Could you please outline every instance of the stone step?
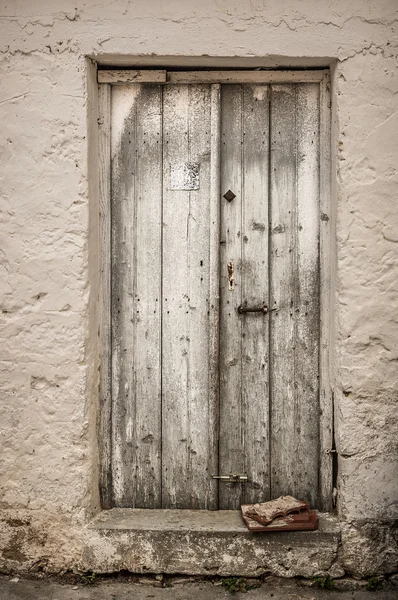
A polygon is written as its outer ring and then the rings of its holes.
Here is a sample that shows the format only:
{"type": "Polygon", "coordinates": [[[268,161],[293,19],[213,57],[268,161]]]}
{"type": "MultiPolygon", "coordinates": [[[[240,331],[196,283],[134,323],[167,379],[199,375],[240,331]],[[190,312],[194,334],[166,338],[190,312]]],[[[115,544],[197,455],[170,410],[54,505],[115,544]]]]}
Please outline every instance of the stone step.
{"type": "Polygon", "coordinates": [[[268,573],[284,577],[325,575],[342,576],[345,572],[336,564],[340,535],[339,525],[336,518],[328,514],[320,514],[318,531],[307,531],[250,533],[244,525],[239,511],[148,510],[142,509],[122,509],[118,508],[100,512],[91,523],[85,534],[85,545],[80,568],[85,571],[104,573],[126,570],[136,573],[153,573],[226,576],[233,575],[253,577],[268,573]]]}

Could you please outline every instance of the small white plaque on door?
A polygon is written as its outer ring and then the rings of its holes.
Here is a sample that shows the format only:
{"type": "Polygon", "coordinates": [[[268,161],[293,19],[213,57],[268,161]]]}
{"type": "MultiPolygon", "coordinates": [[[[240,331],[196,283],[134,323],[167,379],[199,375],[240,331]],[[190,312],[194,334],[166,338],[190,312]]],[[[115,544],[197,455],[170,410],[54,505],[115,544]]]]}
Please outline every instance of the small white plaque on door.
{"type": "Polygon", "coordinates": [[[175,190],[199,190],[199,164],[188,162],[178,166],[171,165],[170,170],[170,189],[175,190]]]}

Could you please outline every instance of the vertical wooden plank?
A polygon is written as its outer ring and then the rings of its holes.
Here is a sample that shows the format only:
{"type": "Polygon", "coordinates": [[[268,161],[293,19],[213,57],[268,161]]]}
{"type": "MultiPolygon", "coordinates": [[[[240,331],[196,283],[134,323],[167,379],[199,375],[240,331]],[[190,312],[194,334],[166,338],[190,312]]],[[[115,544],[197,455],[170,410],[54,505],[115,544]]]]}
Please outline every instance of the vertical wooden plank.
{"type": "Polygon", "coordinates": [[[271,404],[270,438],[271,456],[271,497],[296,493],[298,486],[293,459],[297,438],[295,434],[296,424],[294,357],[294,334],[295,298],[294,294],[296,274],[295,225],[296,183],[296,92],[294,84],[283,86],[272,86],[271,101],[271,155],[270,159],[271,173],[270,211],[270,293],[271,307],[279,310],[270,314],[270,370],[271,404]]]}
{"type": "MultiPolygon", "coordinates": [[[[242,159],[243,137],[242,119],[243,85],[228,85],[221,88],[221,195],[225,194],[230,189],[236,197],[230,202],[221,197],[220,281],[221,300],[220,305],[220,426],[219,455],[219,474],[244,473],[245,465],[245,457],[242,451],[245,435],[242,407],[242,320],[237,311],[237,307],[242,303],[241,259],[242,253],[242,159]],[[228,263],[234,267],[234,283],[230,284],[228,273],[228,263]]],[[[219,509],[238,509],[241,498],[243,484],[232,484],[221,481],[219,489],[219,509]]]]}
{"type": "Polygon", "coordinates": [[[331,283],[332,279],[331,258],[334,254],[331,245],[331,233],[333,225],[330,196],[331,184],[331,139],[330,80],[329,71],[325,71],[323,79],[320,84],[320,471],[320,510],[332,511],[333,462],[333,455],[329,452],[333,447],[333,411],[330,372],[331,323],[332,289],[331,283]]]}
{"type": "MultiPolygon", "coordinates": [[[[245,85],[243,97],[243,147],[242,262],[242,297],[247,306],[258,307],[269,303],[268,266],[268,173],[269,151],[269,108],[268,87],[264,85],[245,85]]],[[[242,487],[242,503],[263,502],[269,498],[269,398],[268,379],[269,357],[269,331],[268,326],[269,316],[261,313],[248,313],[240,316],[242,323],[242,407],[245,435],[245,442],[242,450],[245,460],[244,470],[248,476],[248,483],[242,487]]]]}
{"type": "Polygon", "coordinates": [[[216,449],[209,424],[213,419],[213,400],[209,392],[209,362],[215,358],[208,356],[209,340],[210,270],[210,180],[211,112],[210,85],[194,86],[167,86],[164,91],[164,161],[163,242],[163,312],[162,441],[163,456],[162,477],[162,507],[167,508],[180,508],[207,509],[216,507],[216,483],[211,477],[215,468],[216,449]],[[199,182],[195,184],[192,177],[184,177],[184,170],[196,169],[199,164],[199,182]]]}
{"type": "Polygon", "coordinates": [[[220,474],[245,473],[248,477],[247,484],[230,484],[220,481],[220,507],[226,509],[238,509],[241,503],[263,501],[269,498],[269,410],[268,387],[268,316],[261,313],[238,314],[237,307],[242,304],[255,308],[268,304],[268,182],[269,127],[268,88],[263,85],[225,86],[222,93],[222,191],[231,190],[237,197],[230,202],[222,198],[221,294],[221,362],[220,474]],[[230,291],[227,266],[232,261],[235,268],[235,289],[230,291]]]}
{"type": "MultiPolygon", "coordinates": [[[[150,508],[160,507],[161,503],[160,483],[161,479],[161,284],[161,221],[162,189],[162,86],[144,85],[137,106],[137,141],[135,239],[135,292],[136,314],[131,316],[135,327],[134,346],[135,376],[135,404],[132,419],[131,441],[136,444],[136,450],[133,456],[135,461],[132,485],[134,489],[135,505],[150,508]]],[[[130,468],[134,467],[128,458],[130,468]]]]}
{"type": "Polygon", "coordinates": [[[112,421],[113,440],[112,461],[114,505],[153,508],[160,506],[161,393],[160,332],[161,323],[160,296],[162,170],[161,165],[162,148],[161,129],[161,86],[139,84],[113,88],[112,101],[112,381],[113,402],[112,421]]]}
{"type": "Polygon", "coordinates": [[[271,197],[271,304],[279,309],[270,316],[272,358],[271,363],[271,450],[272,464],[271,495],[291,494],[309,501],[316,506],[318,501],[319,405],[318,388],[319,316],[319,252],[318,245],[319,223],[319,86],[315,84],[299,84],[297,85],[273,86],[271,116],[271,164],[272,174],[271,197]]]}
{"type": "Polygon", "coordinates": [[[135,314],[134,279],[132,273],[135,256],[133,252],[135,234],[134,219],[136,184],[135,180],[137,143],[136,139],[137,101],[142,87],[138,86],[112,88],[112,138],[111,142],[112,188],[111,214],[112,236],[111,270],[112,300],[111,342],[112,356],[112,481],[114,506],[128,506],[132,499],[128,497],[131,487],[131,466],[126,464],[127,434],[126,429],[132,410],[131,405],[134,401],[134,377],[132,368],[128,368],[127,361],[134,362],[133,343],[134,330],[130,315],[135,314]]]}
{"type": "Polygon", "coordinates": [[[319,226],[320,220],[319,185],[319,84],[296,84],[297,160],[297,256],[298,282],[298,297],[296,305],[295,371],[297,403],[300,407],[295,422],[298,441],[295,457],[303,463],[299,473],[299,489],[302,497],[307,497],[313,505],[319,507],[319,356],[320,312],[319,291],[320,287],[319,266],[319,226]]]}
{"type": "Polygon", "coordinates": [[[99,446],[100,481],[100,496],[102,508],[111,508],[112,487],[111,466],[111,433],[110,429],[112,405],[111,398],[111,315],[111,277],[110,262],[111,244],[110,221],[111,199],[110,195],[111,175],[110,171],[111,161],[110,136],[111,126],[111,85],[98,85],[99,116],[98,126],[99,176],[99,207],[100,211],[99,220],[100,233],[99,240],[100,266],[99,301],[100,381],[99,446]]]}
{"type": "MultiPolygon", "coordinates": [[[[220,221],[221,217],[220,188],[220,163],[221,89],[220,84],[212,84],[211,89],[211,132],[210,165],[210,215],[209,280],[209,348],[208,352],[209,368],[209,412],[210,418],[209,427],[210,445],[209,476],[211,477],[218,474],[219,411],[219,363],[220,353],[219,349],[220,331],[220,221]]],[[[218,509],[218,481],[215,480],[215,498],[211,508],[218,509]]]]}

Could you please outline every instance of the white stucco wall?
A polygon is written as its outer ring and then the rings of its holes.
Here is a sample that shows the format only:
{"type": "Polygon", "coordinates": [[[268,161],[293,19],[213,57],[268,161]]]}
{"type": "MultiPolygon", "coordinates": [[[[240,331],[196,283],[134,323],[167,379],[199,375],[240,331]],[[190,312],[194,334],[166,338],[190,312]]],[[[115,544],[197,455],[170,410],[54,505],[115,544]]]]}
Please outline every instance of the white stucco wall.
{"type": "Polygon", "coordinates": [[[2,135],[0,230],[1,307],[0,400],[0,506],[3,512],[1,568],[17,569],[39,564],[50,570],[70,568],[79,562],[84,542],[81,533],[90,515],[98,509],[96,489],[95,399],[96,381],[96,213],[89,201],[87,140],[89,123],[87,55],[107,64],[184,64],[209,65],[240,65],[245,57],[255,66],[332,66],[334,130],[334,201],[336,218],[336,280],[333,359],[337,446],[339,454],[339,512],[343,529],[341,560],[348,571],[364,574],[397,570],[398,550],[391,523],[398,517],[397,421],[398,355],[398,208],[398,5],[396,1],[252,0],[155,0],[137,1],[3,0],[0,7],[0,112],[2,135]]]}

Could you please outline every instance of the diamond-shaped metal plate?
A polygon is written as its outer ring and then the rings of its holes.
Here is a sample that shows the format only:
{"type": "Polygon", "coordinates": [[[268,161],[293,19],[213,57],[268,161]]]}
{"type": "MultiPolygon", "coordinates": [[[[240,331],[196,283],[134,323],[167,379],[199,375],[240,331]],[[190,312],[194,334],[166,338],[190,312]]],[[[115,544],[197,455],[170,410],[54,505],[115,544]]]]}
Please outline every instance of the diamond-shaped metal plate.
{"type": "Polygon", "coordinates": [[[229,190],[222,196],[229,202],[230,202],[237,196],[230,190],[229,190]]]}

